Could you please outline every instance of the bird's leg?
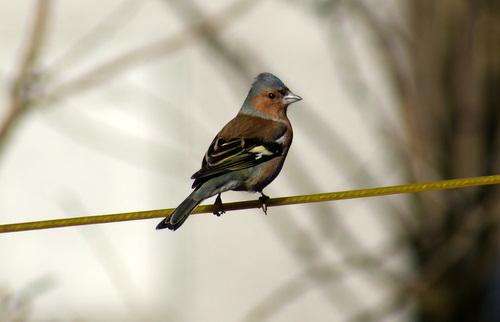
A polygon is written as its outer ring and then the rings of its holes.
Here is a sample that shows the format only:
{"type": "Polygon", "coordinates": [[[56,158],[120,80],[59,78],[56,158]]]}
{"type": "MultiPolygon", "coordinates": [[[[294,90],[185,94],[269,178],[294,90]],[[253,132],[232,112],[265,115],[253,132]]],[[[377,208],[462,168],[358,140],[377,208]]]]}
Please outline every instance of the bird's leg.
{"type": "Polygon", "coordinates": [[[225,213],[225,212],[221,197],[221,194],[219,193],[215,201],[214,206],[218,206],[219,208],[219,209],[216,213],[214,210],[213,214],[217,216],[219,216],[225,213]]]}
{"type": "Polygon", "coordinates": [[[267,215],[267,211],[268,207],[267,206],[266,201],[270,199],[270,197],[266,195],[261,191],[260,190],[261,196],[259,199],[262,203],[262,208],[263,212],[267,215]]]}

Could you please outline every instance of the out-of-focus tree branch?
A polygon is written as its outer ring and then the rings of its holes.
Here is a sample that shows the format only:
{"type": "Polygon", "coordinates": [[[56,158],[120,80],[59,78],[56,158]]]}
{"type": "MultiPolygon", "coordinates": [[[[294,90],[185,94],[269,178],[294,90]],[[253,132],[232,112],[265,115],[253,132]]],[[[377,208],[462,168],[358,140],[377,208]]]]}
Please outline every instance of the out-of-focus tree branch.
{"type": "Polygon", "coordinates": [[[49,15],[51,0],[40,0],[36,3],[34,19],[29,33],[23,58],[20,63],[17,74],[13,81],[11,89],[7,115],[0,126],[0,152],[3,150],[12,131],[24,112],[26,112],[32,105],[34,101],[37,89],[37,80],[38,64],[45,38],[48,26],[49,15]]]}
{"type": "Polygon", "coordinates": [[[163,39],[120,55],[108,61],[97,65],[85,73],[63,83],[57,83],[57,79],[50,78],[58,72],[48,68],[41,70],[38,64],[46,33],[49,17],[50,0],[39,0],[35,9],[35,17],[26,48],[26,53],[20,65],[18,73],[13,82],[7,116],[0,127],[0,154],[13,129],[24,113],[34,107],[48,106],[75,94],[95,87],[123,72],[139,64],[162,57],[174,51],[179,50],[205,37],[212,35],[228,25],[237,18],[247,13],[249,8],[254,5],[256,1],[246,0],[240,0],[230,5],[219,13],[187,28],[175,35],[168,36],[163,39]],[[37,80],[43,80],[43,84],[37,80]]]}
{"type": "Polygon", "coordinates": [[[57,77],[57,73],[73,66],[83,60],[88,59],[89,55],[100,46],[111,38],[114,34],[119,33],[125,24],[140,12],[141,7],[148,3],[141,0],[124,0],[117,5],[109,14],[105,16],[89,31],[79,39],[62,54],[50,64],[52,74],[45,75],[50,80],[53,75],[57,77]]]}
{"type": "Polygon", "coordinates": [[[160,58],[174,51],[179,50],[205,37],[212,35],[228,25],[242,15],[248,13],[247,9],[253,5],[254,1],[248,0],[240,0],[230,5],[219,13],[196,24],[192,25],[175,35],[166,37],[160,40],[118,56],[93,68],[86,73],[75,78],[63,84],[55,84],[40,101],[39,104],[43,105],[52,104],[69,96],[79,92],[84,91],[96,86],[141,63],[160,58]]]}

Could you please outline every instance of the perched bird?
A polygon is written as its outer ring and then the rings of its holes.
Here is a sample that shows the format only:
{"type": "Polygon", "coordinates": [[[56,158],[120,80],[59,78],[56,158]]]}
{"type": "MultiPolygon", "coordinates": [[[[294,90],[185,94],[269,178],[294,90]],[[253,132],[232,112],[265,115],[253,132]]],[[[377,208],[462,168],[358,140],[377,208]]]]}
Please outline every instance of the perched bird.
{"type": "Polygon", "coordinates": [[[218,195],[215,204],[220,206],[220,211],[213,214],[220,215],[224,212],[220,194],[228,190],[257,192],[261,193],[264,213],[267,209],[265,201],[269,198],[263,194],[262,190],[277,177],[283,165],[292,141],[293,134],[291,124],[287,116],[287,109],[289,105],[302,99],[288,89],[280,79],[269,73],[261,73],[256,78],[239,112],[216,136],[209,147],[203,159],[201,169],[192,175],[194,191],[167,217],[159,223],[156,229],[167,229],[176,230],[181,226],[197,205],[207,198],[218,195]]]}

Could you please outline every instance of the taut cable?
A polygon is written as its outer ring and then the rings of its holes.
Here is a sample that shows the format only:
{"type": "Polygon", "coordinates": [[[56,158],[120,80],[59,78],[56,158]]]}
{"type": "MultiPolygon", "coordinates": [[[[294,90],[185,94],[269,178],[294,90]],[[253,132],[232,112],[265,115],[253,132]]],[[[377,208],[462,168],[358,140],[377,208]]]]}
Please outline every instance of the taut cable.
{"type": "MultiPolygon", "coordinates": [[[[395,194],[451,189],[485,185],[500,184],[500,175],[487,176],[422,183],[411,184],[354,190],[276,198],[273,198],[266,201],[268,207],[328,201],[390,195],[395,194]]],[[[164,217],[168,216],[174,209],[170,209],[166,209],[143,211],[117,214],[101,215],[40,221],[0,225],[0,233],[14,232],[65,227],[116,222],[164,217]]],[[[258,200],[229,203],[224,204],[225,211],[248,209],[261,207],[262,203],[258,200]]],[[[192,214],[207,213],[212,213],[219,210],[219,206],[206,205],[196,207],[192,214]]]]}

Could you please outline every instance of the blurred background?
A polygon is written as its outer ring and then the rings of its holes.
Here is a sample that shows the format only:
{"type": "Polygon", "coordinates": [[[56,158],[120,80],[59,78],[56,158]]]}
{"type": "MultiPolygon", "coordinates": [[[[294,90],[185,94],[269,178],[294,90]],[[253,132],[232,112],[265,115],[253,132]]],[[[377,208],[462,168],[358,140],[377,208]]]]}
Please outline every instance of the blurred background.
{"type": "MultiPolygon", "coordinates": [[[[205,1],[141,0],[75,1],[26,0],[0,3],[0,224],[176,207],[190,192],[190,175],[199,169],[202,157],[215,134],[237,113],[255,76],[264,70],[275,74],[304,100],[288,109],[296,135],[281,175],[264,191],[271,197],[325,192],[496,174],[500,174],[500,4],[497,0],[469,1],[298,0],[294,1],[223,0],[205,1]]],[[[4,234],[0,236],[0,321],[500,321],[499,185],[482,187],[271,208],[265,217],[259,209],[230,212],[219,218],[208,214],[192,216],[177,232],[154,230],[160,219],[4,234]]],[[[222,197],[225,202],[254,199],[259,195],[229,192],[222,197]]]]}

